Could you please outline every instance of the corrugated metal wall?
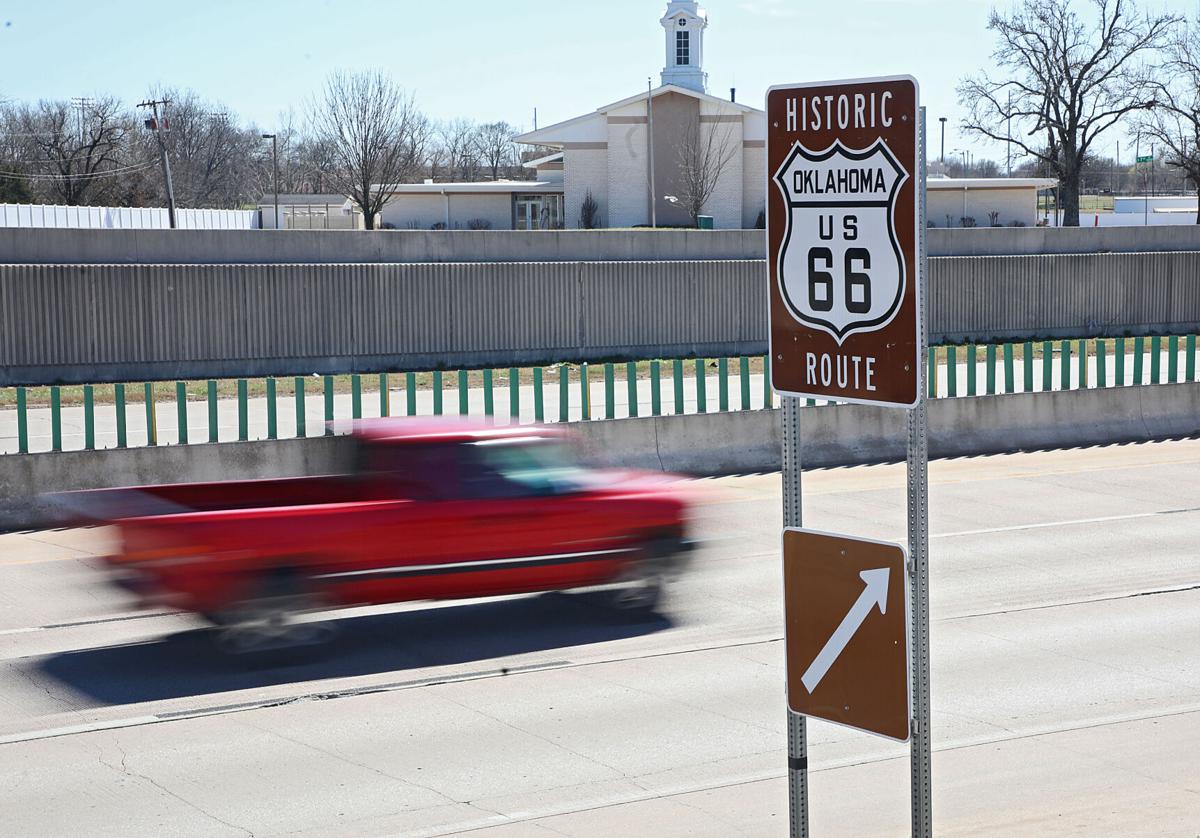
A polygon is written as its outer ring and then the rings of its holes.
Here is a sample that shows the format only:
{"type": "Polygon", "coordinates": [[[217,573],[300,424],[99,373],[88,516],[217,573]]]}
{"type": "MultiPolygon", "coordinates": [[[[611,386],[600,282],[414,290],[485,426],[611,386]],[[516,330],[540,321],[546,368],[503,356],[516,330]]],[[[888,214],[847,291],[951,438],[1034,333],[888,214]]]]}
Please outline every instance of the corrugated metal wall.
{"type": "MultiPolygon", "coordinates": [[[[766,289],[764,261],[719,261],[502,263],[179,265],[0,265],[0,385],[274,375],[493,366],[564,361],[756,354],[766,352],[766,289]]],[[[1200,331],[1200,252],[1068,256],[952,257],[931,260],[930,292],[933,342],[986,341],[1200,331]]]]}

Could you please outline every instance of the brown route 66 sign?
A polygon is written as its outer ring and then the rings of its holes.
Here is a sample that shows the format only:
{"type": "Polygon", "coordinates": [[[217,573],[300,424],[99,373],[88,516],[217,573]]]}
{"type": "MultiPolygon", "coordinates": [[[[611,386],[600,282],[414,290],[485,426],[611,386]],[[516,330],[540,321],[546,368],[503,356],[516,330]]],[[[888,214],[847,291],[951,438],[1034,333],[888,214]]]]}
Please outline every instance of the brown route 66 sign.
{"type": "Polygon", "coordinates": [[[900,76],[771,87],[767,94],[767,226],[770,303],[771,380],[775,389],[786,394],[912,408],[919,399],[918,296],[921,292],[918,228],[921,171],[919,157],[919,90],[913,77],[900,76]]]}

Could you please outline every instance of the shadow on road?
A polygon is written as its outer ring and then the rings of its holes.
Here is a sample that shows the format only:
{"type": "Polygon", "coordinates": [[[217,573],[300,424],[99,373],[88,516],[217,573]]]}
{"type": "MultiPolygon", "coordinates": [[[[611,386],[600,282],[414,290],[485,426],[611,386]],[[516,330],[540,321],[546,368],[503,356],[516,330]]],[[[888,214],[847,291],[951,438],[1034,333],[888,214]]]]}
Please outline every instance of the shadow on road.
{"type": "Polygon", "coordinates": [[[212,694],[315,680],[405,671],[417,668],[491,660],[519,654],[598,643],[650,634],[672,626],[667,616],[630,616],[600,608],[572,595],[550,594],[534,597],[337,619],[338,635],[327,645],[291,654],[268,665],[253,666],[220,653],[209,630],[186,631],[151,641],[72,651],[49,656],[35,665],[39,672],[57,679],[77,693],[81,706],[117,705],[212,694]]]}

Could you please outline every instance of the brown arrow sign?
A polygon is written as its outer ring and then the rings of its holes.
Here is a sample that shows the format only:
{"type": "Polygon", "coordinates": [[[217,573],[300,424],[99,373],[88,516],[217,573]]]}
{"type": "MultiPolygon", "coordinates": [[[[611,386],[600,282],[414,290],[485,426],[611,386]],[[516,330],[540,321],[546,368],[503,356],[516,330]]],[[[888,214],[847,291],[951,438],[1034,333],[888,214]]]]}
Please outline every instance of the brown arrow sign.
{"type": "Polygon", "coordinates": [[[784,530],[785,632],[789,707],[796,712],[906,742],[910,733],[910,706],[906,569],[906,553],[900,545],[800,529],[784,530]]]}

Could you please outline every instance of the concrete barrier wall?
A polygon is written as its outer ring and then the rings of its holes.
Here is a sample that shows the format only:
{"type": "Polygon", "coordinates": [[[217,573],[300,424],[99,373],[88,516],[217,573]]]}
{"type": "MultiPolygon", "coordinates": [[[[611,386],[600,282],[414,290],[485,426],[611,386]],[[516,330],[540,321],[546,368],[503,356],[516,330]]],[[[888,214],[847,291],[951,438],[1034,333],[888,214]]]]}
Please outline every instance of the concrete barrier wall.
{"type": "MultiPolygon", "coordinates": [[[[676,261],[193,265],[0,265],[0,386],[493,367],[586,361],[754,355],[767,351],[767,287],[763,260],[676,261]]],[[[1098,337],[1131,334],[1192,334],[1200,330],[1200,252],[939,258],[931,260],[928,287],[932,342],[956,343],[1098,337]]]]}
{"type": "MultiPolygon", "coordinates": [[[[1190,383],[931,400],[929,406],[931,457],[971,456],[1013,451],[1142,441],[1200,435],[1200,383],[1190,383]]],[[[339,473],[349,460],[351,440],[344,437],[0,456],[0,530],[44,524],[48,511],[38,500],[39,493],[115,486],[339,473]]],[[[702,475],[778,470],[780,466],[781,434],[779,410],[767,410],[585,422],[572,425],[591,461],[609,465],[702,475]]],[[[907,430],[904,411],[853,405],[802,409],[802,459],[805,469],[904,459],[907,430]]]]}
{"type": "MultiPolygon", "coordinates": [[[[424,231],[394,230],[379,231],[273,230],[229,231],[0,229],[0,264],[196,264],[486,262],[730,260],[764,259],[765,239],[762,230],[424,231]]],[[[1169,227],[930,229],[928,240],[929,256],[979,256],[1178,251],[1200,250],[1200,224],[1169,227]]]]}

